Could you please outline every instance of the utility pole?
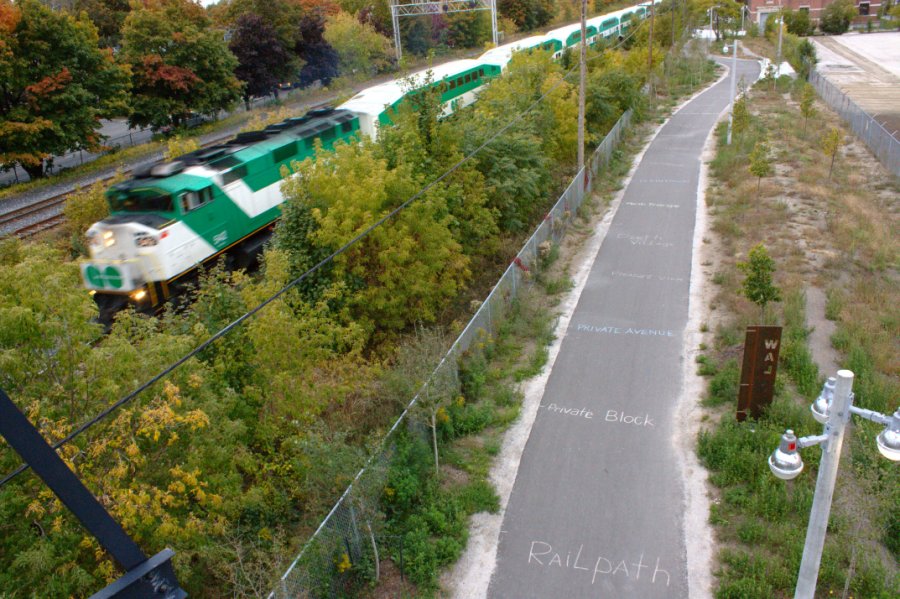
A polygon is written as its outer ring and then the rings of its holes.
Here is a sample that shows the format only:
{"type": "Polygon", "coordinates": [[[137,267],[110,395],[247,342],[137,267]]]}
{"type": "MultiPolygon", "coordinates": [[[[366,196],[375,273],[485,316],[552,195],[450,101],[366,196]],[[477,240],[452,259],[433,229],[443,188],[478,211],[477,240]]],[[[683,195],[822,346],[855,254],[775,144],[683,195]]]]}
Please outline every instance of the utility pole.
{"type": "Polygon", "coordinates": [[[650,7],[650,26],[649,30],[648,51],[648,77],[649,77],[653,67],[653,57],[652,53],[653,41],[654,12],[655,2],[651,2],[650,7]]]}
{"type": "Polygon", "coordinates": [[[737,47],[738,43],[737,36],[733,41],[733,57],[731,70],[730,99],[730,112],[727,131],[727,145],[730,145],[732,141],[732,133],[734,110],[736,87],[737,47]]]}
{"type": "Polygon", "coordinates": [[[580,173],[584,167],[585,158],[584,154],[585,134],[585,106],[586,84],[586,24],[587,0],[581,0],[581,35],[580,58],[580,74],[579,97],[578,122],[578,172],[580,173]]]}
{"type": "Polygon", "coordinates": [[[676,40],[675,31],[675,20],[676,4],[676,0],[672,0],[671,11],[671,26],[672,32],[671,39],[671,47],[675,47],[675,38],[676,40]]]}

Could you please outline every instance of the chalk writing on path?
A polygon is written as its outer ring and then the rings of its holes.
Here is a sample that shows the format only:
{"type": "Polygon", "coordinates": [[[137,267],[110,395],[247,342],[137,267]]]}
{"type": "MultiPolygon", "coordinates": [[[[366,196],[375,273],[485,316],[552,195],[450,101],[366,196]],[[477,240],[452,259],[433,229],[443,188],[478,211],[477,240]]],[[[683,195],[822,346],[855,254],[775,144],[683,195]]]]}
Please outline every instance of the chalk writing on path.
{"type": "Polygon", "coordinates": [[[549,405],[545,404],[540,404],[540,408],[546,408],[547,411],[562,415],[580,417],[587,419],[594,419],[594,413],[586,408],[569,408],[557,405],[556,403],[550,403],[549,405]]]}
{"type": "Polygon", "coordinates": [[[586,332],[617,335],[631,335],[657,337],[675,337],[673,330],[667,330],[643,328],[624,327],[602,326],[583,324],[578,324],[576,328],[577,332],[586,332]]]}
{"type": "Polygon", "coordinates": [[[653,421],[648,414],[635,416],[614,410],[608,410],[604,418],[606,422],[613,422],[635,426],[644,427],[655,427],[653,421]]]}
{"type": "Polygon", "coordinates": [[[663,247],[674,247],[675,243],[663,241],[663,238],[658,235],[634,235],[623,233],[618,233],[616,239],[626,239],[633,245],[663,247]]]}
{"type": "Polygon", "coordinates": [[[662,275],[643,274],[618,271],[613,271],[609,274],[614,277],[629,278],[643,280],[651,280],[673,282],[682,282],[686,280],[681,277],[677,277],[662,275]]]}
{"type": "Polygon", "coordinates": [[[654,202],[627,202],[624,204],[631,206],[645,207],[658,208],[678,208],[681,206],[678,204],[656,203],[654,202]]]}
{"type": "Polygon", "coordinates": [[[619,559],[601,555],[594,559],[595,554],[586,554],[582,543],[576,551],[555,551],[550,543],[537,540],[531,542],[528,557],[528,565],[546,569],[555,568],[566,570],[588,572],[584,576],[590,575],[592,585],[604,577],[623,577],[628,580],[650,584],[670,586],[670,573],[661,567],[661,558],[649,559],[642,552],[637,558],[619,559]]]}
{"type": "Polygon", "coordinates": [[[675,184],[686,184],[690,182],[687,180],[678,179],[658,178],[647,178],[643,179],[638,179],[634,182],[643,183],[652,183],[675,184]]]}

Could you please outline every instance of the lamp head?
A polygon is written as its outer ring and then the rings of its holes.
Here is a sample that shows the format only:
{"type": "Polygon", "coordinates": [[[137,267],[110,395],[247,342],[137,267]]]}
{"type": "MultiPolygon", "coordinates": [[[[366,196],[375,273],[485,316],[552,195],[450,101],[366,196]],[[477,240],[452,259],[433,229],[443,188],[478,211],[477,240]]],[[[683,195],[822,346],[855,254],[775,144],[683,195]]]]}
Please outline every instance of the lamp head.
{"type": "Polygon", "coordinates": [[[900,461],[900,408],[891,416],[891,421],[881,433],[877,436],[876,441],[879,452],[885,457],[893,461],[900,461]]]}
{"type": "Polygon", "coordinates": [[[792,430],[788,429],[782,436],[779,447],[772,453],[768,460],[768,464],[770,469],[775,476],[783,480],[791,480],[795,478],[802,472],[804,465],[797,448],[797,439],[792,430]]]}
{"type": "Polygon", "coordinates": [[[829,377],[826,381],[820,394],[810,407],[812,414],[816,421],[823,424],[828,421],[829,411],[829,407],[833,399],[836,383],[835,377],[829,377]]]}

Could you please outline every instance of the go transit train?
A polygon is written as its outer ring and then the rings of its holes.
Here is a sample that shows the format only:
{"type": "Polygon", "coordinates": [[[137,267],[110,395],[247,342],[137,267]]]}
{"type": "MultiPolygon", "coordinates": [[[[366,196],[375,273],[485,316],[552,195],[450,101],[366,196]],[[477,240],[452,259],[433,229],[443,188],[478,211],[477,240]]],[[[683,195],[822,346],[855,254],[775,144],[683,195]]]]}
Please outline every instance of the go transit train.
{"type": "MultiPolygon", "coordinates": [[[[90,257],[79,264],[85,287],[92,293],[100,309],[101,322],[110,322],[115,312],[130,303],[147,312],[161,307],[202,266],[224,255],[236,267],[248,265],[269,238],[280,215],[282,167],[314,156],[316,138],[326,150],[341,142],[348,143],[362,135],[376,137],[380,126],[390,125],[390,115],[406,98],[430,85],[439,86],[445,117],[475,101],[480,90],[505,70],[514,52],[543,49],[559,58],[565,49],[580,45],[580,23],[491,49],[477,59],[452,61],[414,75],[368,88],[337,108],[318,109],[253,132],[242,133],[226,143],[204,148],[167,162],[160,162],[133,172],[133,178],[113,186],[107,193],[110,216],[92,225],[86,233],[90,257]]],[[[593,46],[602,40],[625,35],[633,20],[647,17],[649,2],[587,20],[587,42],[593,46]]]]}

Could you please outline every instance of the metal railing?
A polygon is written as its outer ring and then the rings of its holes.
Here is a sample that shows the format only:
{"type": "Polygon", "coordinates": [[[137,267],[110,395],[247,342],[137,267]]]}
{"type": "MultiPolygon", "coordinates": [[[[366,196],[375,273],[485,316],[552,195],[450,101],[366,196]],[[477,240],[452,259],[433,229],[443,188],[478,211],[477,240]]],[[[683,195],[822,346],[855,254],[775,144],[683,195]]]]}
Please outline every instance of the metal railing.
{"type": "Polygon", "coordinates": [[[816,71],[812,71],[809,80],[823,100],[841,116],[850,126],[853,131],[868,147],[883,165],[896,176],[900,177],[900,142],[893,134],[856,104],[852,99],[824,76],[816,71]]]}
{"type": "Polygon", "coordinates": [[[587,177],[584,170],[579,172],[519,252],[423,386],[395,422],[380,444],[379,449],[368,460],[279,580],[269,599],[281,599],[332,596],[339,592],[338,573],[351,564],[357,564],[364,560],[378,562],[379,542],[375,531],[378,511],[378,502],[384,487],[396,437],[404,426],[415,428],[425,436],[428,429],[409,420],[421,398],[425,398],[431,390],[457,384],[457,362],[470,347],[495,332],[511,302],[530,277],[528,273],[536,268],[547,242],[558,243],[584,200],[591,192],[593,178],[610,160],[614,151],[631,122],[632,114],[630,109],[620,119],[595,150],[590,161],[587,177]]]}

